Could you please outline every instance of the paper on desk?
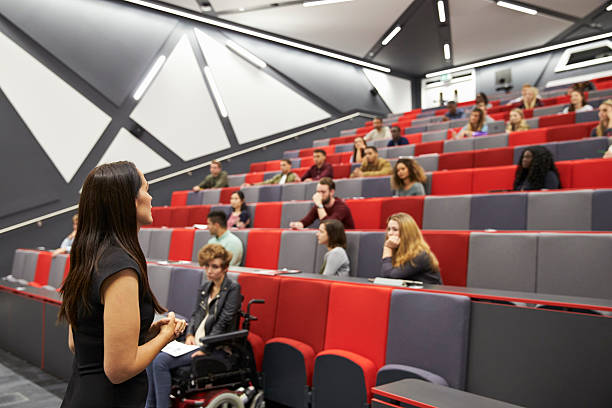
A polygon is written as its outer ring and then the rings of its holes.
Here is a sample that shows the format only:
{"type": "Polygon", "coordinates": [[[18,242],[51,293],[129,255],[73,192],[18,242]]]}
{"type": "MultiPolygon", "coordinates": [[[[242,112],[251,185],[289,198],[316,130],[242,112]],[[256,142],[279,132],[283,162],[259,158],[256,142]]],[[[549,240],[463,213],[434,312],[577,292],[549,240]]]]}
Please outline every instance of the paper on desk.
{"type": "Polygon", "coordinates": [[[198,345],[187,345],[178,341],[174,340],[166,345],[161,351],[166,353],[174,357],[178,357],[183,355],[191,351],[194,351],[200,348],[198,345]]]}

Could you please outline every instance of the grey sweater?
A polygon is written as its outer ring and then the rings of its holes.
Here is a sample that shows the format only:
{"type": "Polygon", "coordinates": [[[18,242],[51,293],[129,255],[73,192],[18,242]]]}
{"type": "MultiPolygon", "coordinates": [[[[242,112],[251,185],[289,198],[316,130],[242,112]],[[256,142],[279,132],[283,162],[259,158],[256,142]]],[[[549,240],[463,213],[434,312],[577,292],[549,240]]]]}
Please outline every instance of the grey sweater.
{"type": "Polygon", "coordinates": [[[336,247],[331,250],[327,252],[324,256],[323,264],[321,274],[326,275],[349,276],[350,268],[350,262],[346,252],[342,247],[336,247]]]}

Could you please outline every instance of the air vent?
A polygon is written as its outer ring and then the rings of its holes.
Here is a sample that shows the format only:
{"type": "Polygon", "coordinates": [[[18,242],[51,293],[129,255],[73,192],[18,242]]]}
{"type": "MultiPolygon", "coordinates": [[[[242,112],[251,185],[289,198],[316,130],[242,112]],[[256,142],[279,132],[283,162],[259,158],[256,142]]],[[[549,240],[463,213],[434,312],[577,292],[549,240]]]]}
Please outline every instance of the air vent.
{"type": "Polygon", "coordinates": [[[612,41],[608,40],[604,40],[576,47],[569,48],[564,51],[555,69],[555,72],[562,72],[586,67],[605,63],[612,62],[612,41]]]}

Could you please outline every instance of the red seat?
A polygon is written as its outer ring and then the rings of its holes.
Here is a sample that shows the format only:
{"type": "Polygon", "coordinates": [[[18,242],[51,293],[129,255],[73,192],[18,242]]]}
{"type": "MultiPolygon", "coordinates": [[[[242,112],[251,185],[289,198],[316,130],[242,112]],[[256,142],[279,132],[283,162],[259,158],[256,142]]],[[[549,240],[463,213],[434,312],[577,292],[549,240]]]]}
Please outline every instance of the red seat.
{"type": "Polygon", "coordinates": [[[180,228],[174,228],[172,232],[169,251],[168,260],[173,261],[191,261],[192,257],[193,245],[195,231],[194,229],[180,228]]]}
{"type": "Polygon", "coordinates": [[[300,163],[300,167],[303,168],[310,168],[313,164],[314,166],[314,160],[312,156],[308,157],[305,157],[301,159],[300,163]]]}
{"type": "Polygon", "coordinates": [[[560,125],[575,124],[575,112],[570,112],[566,114],[557,114],[553,115],[541,116],[539,120],[539,127],[541,128],[560,125]]]}
{"type": "Polygon", "coordinates": [[[446,170],[459,169],[470,168],[474,167],[474,151],[465,151],[461,152],[444,153],[440,154],[438,160],[438,170],[446,170]]]}
{"type": "Polygon", "coordinates": [[[153,224],[150,226],[158,227],[165,226],[169,226],[171,222],[171,207],[153,207],[152,210],[153,224]]]}
{"type": "Polygon", "coordinates": [[[189,191],[189,190],[185,191],[176,191],[172,192],[171,201],[171,206],[183,206],[187,204],[187,199],[189,191]]]}
{"type": "Polygon", "coordinates": [[[421,143],[422,139],[422,133],[418,133],[414,134],[404,135],[404,136],[409,142],[409,144],[417,144],[421,143]]]}
{"type": "Polygon", "coordinates": [[[52,253],[50,252],[41,251],[38,255],[35,272],[34,280],[28,284],[31,286],[40,287],[47,285],[52,259],[52,253]]]}
{"type": "Polygon", "coordinates": [[[281,160],[271,160],[273,161],[269,161],[265,162],[265,167],[264,171],[275,171],[280,170],[280,166],[281,160]]]}
{"type": "Polygon", "coordinates": [[[351,164],[349,163],[343,163],[334,165],[333,166],[334,179],[342,178],[346,178],[349,177],[351,168],[351,164]]]}
{"type": "Polygon", "coordinates": [[[467,278],[468,255],[470,231],[446,231],[424,230],[422,232],[425,240],[429,245],[439,261],[442,279],[444,285],[466,286],[467,278]]]}
{"type": "Polygon", "coordinates": [[[352,135],[348,136],[343,136],[339,137],[331,138],[329,144],[332,145],[343,144],[348,143],[352,143],[353,141],[357,136],[358,135],[352,135]]]}
{"type": "Polygon", "coordinates": [[[300,157],[305,157],[312,156],[315,150],[323,150],[325,151],[327,155],[333,154],[335,150],[335,146],[327,145],[329,146],[324,146],[300,149],[299,156],[300,157]]]}
{"type": "Polygon", "coordinates": [[[254,163],[251,163],[250,166],[250,172],[261,172],[265,171],[266,166],[266,162],[258,162],[254,163]]]}
{"type": "Polygon", "coordinates": [[[249,233],[246,255],[245,266],[250,267],[270,269],[277,269],[280,246],[281,230],[262,230],[252,229],[249,233]]]}
{"type": "Polygon", "coordinates": [[[414,219],[420,228],[422,228],[423,209],[425,196],[413,196],[411,197],[398,197],[388,198],[382,201],[381,205],[380,224],[379,228],[386,229],[388,217],[395,213],[402,212],[410,214],[414,219]]]}
{"type": "Polygon", "coordinates": [[[355,224],[355,229],[376,229],[380,228],[381,209],[382,203],[386,198],[370,198],[368,199],[351,199],[345,200],[345,202],[351,211],[352,216],[355,224]]]}
{"type": "Polygon", "coordinates": [[[364,136],[362,135],[366,134],[374,128],[370,126],[368,127],[363,127],[356,130],[357,135],[364,136]]]}
{"type": "MultiPolygon", "coordinates": [[[[251,322],[251,331],[259,336],[264,342],[272,337],[275,325],[279,285],[279,278],[275,276],[241,273],[238,277],[238,282],[241,287],[241,293],[244,297],[243,302],[243,309],[251,299],[262,299],[266,302],[263,304],[254,304],[251,309],[251,313],[257,317],[257,320],[251,322]]],[[[249,242],[251,237],[249,235],[249,242]]]]}
{"type": "Polygon", "coordinates": [[[612,188],[612,159],[590,159],[588,160],[583,160],[573,161],[572,182],[571,188],[612,188]]]}
{"type": "Polygon", "coordinates": [[[256,204],[255,209],[255,213],[253,227],[258,228],[279,228],[281,219],[282,202],[261,202],[256,204]]]}
{"type": "Polygon", "coordinates": [[[189,226],[189,206],[178,206],[174,207],[170,207],[171,209],[170,222],[169,227],[184,227],[189,226]]]}
{"type": "Polygon", "coordinates": [[[427,142],[415,145],[415,155],[427,154],[432,153],[443,153],[443,148],[444,140],[439,141],[427,142]]]}
{"type": "Polygon", "coordinates": [[[546,138],[548,142],[562,141],[580,139],[590,137],[590,133],[593,127],[597,126],[598,122],[588,122],[582,123],[560,126],[552,127],[547,129],[547,133],[546,138]]]}
{"type": "Polygon", "coordinates": [[[472,175],[473,169],[458,169],[460,170],[438,171],[433,172],[432,181],[432,194],[436,195],[441,194],[465,194],[471,192],[472,188],[472,175]]]}
{"type": "Polygon", "coordinates": [[[264,172],[255,172],[253,173],[248,173],[245,177],[245,183],[253,184],[256,183],[263,181],[264,177],[264,172]]]}
{"type": "Polygon", "coordinates": [[[511,132],[508,137],[508,146],[526,145],[531,144],[546,143],[546,135],[547,129],[534,129],[530,130],[517,132],[511,132]]]}
{"type": "Polygon", "coordinates": [[[207,217],[210,210],[211,205],[195,205],[193,206],[189,206],[189,210],[188,221],[187,226],[191,226],[195,224],[207,224],[207,217]]]}
{"type": "Polygon", "coordinates": [[[556,162],[555,165],[559,173],[561,188],[569,188],[573,185],[572,178],[573,169],[575,161],[562,161],[560,162],[556,162]]]}
{"type": "MultiPolygon", "coordinates": [[[[240,189],[240,187],[224,187],[226,188],[222,188],[220,194],[219,203],[224,204],[228,204],[230,203],[230,199],[232,194],[240,189]]],[[[262,176],[262,180],[255,181],[258,182],[263,180],[263,174],[262,176]]],[[[246,175],[245,178],[246,180],[246,175]]]]}
{"type": "Polygon", "coordinates": [[[516,165],[510,165],[508,166],[502,166],[487,168],[482,168],[474,169],[473,174],[473,178],[472,193],[476,194],[481,193],[485,193],[496,190],[512,190],[516,171],[516,165]]]}
{"type": "Polygon", "coordinates": [[[514,147],[502,147],[500,148],[496,148],[480,150],[475,150],[474,163],[474,167],[487,167],[513,164],[514,147]]]}
{"type": "Polygon", "coordinates": [[[326,161],[327,159],[327,162],[333,165],[336,164],[340,164],[342,161],[342,154],[344,153],[334,153],[328,155],[326,161]]]}

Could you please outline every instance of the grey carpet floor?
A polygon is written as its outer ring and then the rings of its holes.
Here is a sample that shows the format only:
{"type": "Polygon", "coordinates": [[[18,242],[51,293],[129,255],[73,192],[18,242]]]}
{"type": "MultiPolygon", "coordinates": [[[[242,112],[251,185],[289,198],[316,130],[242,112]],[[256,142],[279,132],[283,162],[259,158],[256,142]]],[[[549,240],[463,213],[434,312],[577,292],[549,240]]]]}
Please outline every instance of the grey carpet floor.
{"type": "Polygon", "coordinates": [[[67,385],[67,383],[45,372],[23,360],[1,349],[0,350],[0,408],[55,408],[59,407],[67,385]]]}

